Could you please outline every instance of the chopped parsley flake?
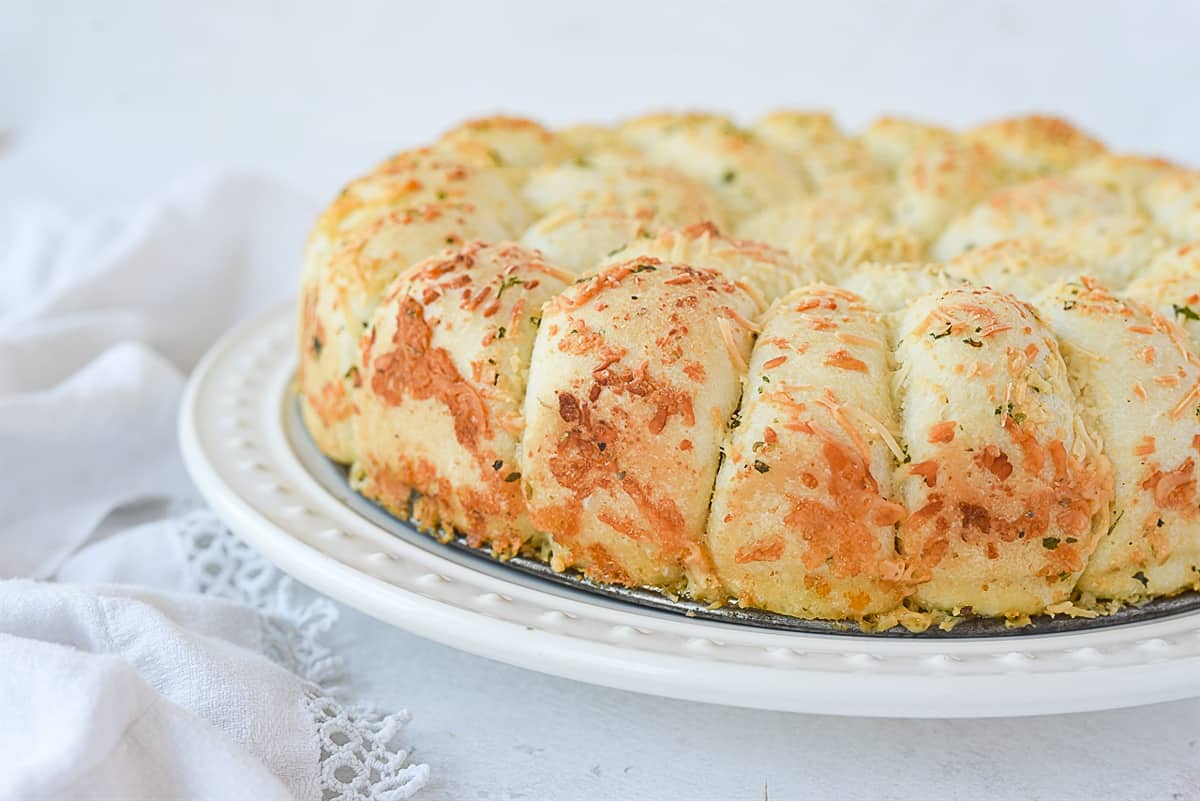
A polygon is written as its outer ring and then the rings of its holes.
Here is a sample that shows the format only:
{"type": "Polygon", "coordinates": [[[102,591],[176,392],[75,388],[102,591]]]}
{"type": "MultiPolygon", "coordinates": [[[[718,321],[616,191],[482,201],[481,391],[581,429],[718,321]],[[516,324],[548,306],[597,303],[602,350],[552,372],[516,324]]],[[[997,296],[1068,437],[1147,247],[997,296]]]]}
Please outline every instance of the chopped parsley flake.
{"type": "Polygon", "coordinates": [[[1172,304],[1172,307],[1176,316],[1182,317],[1188,320],[1200,321],[1200,314],[1197,314],[1191,307],[1184,305],[1178,305],[1172,304]]]}
{"type": "Polygon", "coordinates": [[[497,332],[496,339],[504,339],[506,335],[507,331],[505,326],[498,326],[497,332]]]}
{"type": "Polygon", "coordinates": [[[508,474],[503,478],[504,482],[509,483],[519,480],[521,477],[521,473],[515,471],[508,474]]]}
{"type": "Polygon", "coordinates": [[[768,472],[770,468],[767,464],[760,460],[755,460],[753,466],[755,470],[761,474],[764,474],[768,472]]]}
{"type": "Polygon", "coordinates": [[[982,348],[983,346],[982,342],[973,338],[966,338],[962,340],[962,341],[971,347],[976,348],[982,348]]]}
{"type": "Polygon", "coordinates": [[[312,351],[315,355],[319,357],[321,353],[323,348],[323,344],[320,338],[315,335],[312,339],[312,351]]]}
{"type": "Polygon", "coordinates": [[[1058,537],[1046,537],[1042,539],[1042,544],[1045,549],[1054,550],[1057,548],[1061,541],[1058,537]]]}
{"type": "Polygon", "coordinates": [[[1073,310],[1077,305],[1077,301],[1073,300],[1066,300],[1063,304],[1063,310],[1068,311],[1073,310]]]}
{"type": "Polygon", "coordinates": [[[721,177],[722,184],[729,184],[735,181],[737,177],[737,172],[731,169],[724,171],[721,177]]]}
{"type": "Polygon", "coordinates": [[[1147,587],[1149,582],[1148,578],[1143,571],[1137,571],[1132,577],[1136,580],[1140,582],[1145,587],[1147,587]]]}
{"type": "Polygon", "coordinates": [[[952,325],[947,323],[945,330],[940,333],[930,333],[931,338],[935,339],[939,339],[948,336],[952,333],[952,325]]]}
{"type": "Polygon", "coordinates": [[[652,264],[642,263],[633,268],[632,272],[635,274],[648,271],[654,271],[658,268],[652,264]]]}
{"type": "Polygon", "coordinates": [[[1026,414],[1019,411],[1014,411],[1013,403],[1009,402],[1006,406],[996,406],[993,413],[996,417],[1006,413],[1008,417],[1012,418],[1018,424],[1023,423],[1026,418],[1026,414]]]}
{"type": "Polygon", "coordinates": [[[496,460],[492,463],[492,467],[494,471],[499,471],[503,465],[503,460],[496,460]]]}
{"type": "Polygon", "coordinates": [[[518,276],[513,275],[503,279],[501,284],[497,293],[497,300],[499,300],[503,295],[506,289],[518,285],[523,285],[525,282],[518,276]]]}

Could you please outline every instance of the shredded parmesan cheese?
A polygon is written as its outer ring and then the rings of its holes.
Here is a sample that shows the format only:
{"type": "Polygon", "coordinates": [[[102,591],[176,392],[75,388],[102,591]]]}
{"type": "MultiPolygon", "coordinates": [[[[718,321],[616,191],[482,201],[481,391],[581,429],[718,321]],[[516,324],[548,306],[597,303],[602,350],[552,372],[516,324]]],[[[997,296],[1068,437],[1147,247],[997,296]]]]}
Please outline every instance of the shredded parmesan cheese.
{"type": "Polygon", "coordinates": [[[718,317],[717,321],[726,349],[732,363],[737,371],[744,375],[748,372],[749,368],[736,343],[731,326],[727,319],[723,317],[718,317]]]}
{"type": "Polygon", "coordinates": [[[897,461],[904,462],[905,454],[896,439],[882,422],[864,410],[854,405],[846,404],[842,408],[853,417],[857,418],[860,423],[882,439],[897,461]]]}

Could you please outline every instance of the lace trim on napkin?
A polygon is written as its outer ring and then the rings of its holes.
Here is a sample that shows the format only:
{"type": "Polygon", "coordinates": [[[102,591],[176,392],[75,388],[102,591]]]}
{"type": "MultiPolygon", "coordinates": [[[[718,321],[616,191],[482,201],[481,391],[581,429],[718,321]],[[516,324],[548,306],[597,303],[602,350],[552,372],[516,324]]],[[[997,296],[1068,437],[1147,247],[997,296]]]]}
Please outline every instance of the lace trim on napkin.
{"type": "Polygon", "coordinates": [[[430,771],[429,765],[406,765],[409,753],[395,745],[400,732],[409,719],[407,712],[383,714],[368,706],[344,707],[322,694],[314,693],[308,697],[309,707],[317,722],[321,743],[321,781],[324,801],[398,801],[409,798],[427,783],[430,771]]]}
{"type": "Polygon", "coordinates": [[[296,597],[296,585],[247,544],[236,538],[209,510],[194,510],[179,517],[179,533],[184,549],[189,578],[198,592],[243,603],[259,610],[266,656],[310,682],[305,699],[320,738],[320,777],[323,801],[399,801],[410,798],[429,781],[429,765],[407,765],[410,754],[398,744],[400,733],[411,717],[406,710],[386,715],[367,705],[344,705],[335,699],[336,688],[344,682],[345,662],[324,644],[323,638],[337,620],[338,610],[329,600],[320,598],[305,602],[296,597]]]}

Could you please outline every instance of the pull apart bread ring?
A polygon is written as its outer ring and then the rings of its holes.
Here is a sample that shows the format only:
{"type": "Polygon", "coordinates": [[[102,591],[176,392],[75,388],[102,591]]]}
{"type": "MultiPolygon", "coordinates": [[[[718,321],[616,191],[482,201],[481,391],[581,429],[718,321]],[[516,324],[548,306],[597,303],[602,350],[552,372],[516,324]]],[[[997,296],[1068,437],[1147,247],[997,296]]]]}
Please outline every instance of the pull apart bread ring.
{"type": "Polygon", "coordinates": [[[962,130],[884,116],[856,135],[819,110],[780,110],[746,128],[714,112],[653,113],[612,126],[587,125],[556,131],[517,116],[470,120],[425,147],[400,152],[349,184],[319,217],[305,249],[298,307],[298,402],[309,434],[323,453],[348,466],[353,489],[440,538],[455,535],[503,560],[520,554],[595,582],[657,589],[671,596],[880,628],[949,626],[964,616],[1099,615],[1129,604],[1200,588],[1200,173],[1160,159],[1117,153],[1063,120],[1034,114],[962,130]]]}

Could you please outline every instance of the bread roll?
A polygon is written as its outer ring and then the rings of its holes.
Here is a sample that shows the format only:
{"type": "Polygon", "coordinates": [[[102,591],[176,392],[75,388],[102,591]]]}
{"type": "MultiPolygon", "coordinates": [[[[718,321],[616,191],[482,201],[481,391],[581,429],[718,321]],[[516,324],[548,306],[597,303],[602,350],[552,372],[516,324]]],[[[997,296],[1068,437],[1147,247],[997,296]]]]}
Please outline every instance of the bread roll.
{"type": "Polygon", "coordinates": [[[559,138],[569,146],[577,155],[585,158],[591,155],[603,152],[608,152],[612,153],[624,151],[630,154],[636,153],[635,149],[625,144],[614,129],[598,125],[582,124],[569,127],[558,131],[559,138]]]}
{"type": "Polygon", "coordinates": [[[731,219],[741,219],[769,206],[787,202],[805,194],[803,176],[785,156],[751,133],[741,129],[726,119],[704,115],[659,115],[633,120],[621,127],[621,136],[638,149],[652,162],[676,169],[707,185],[720,200],[731,219]]]}
{"type": "Polygon", "coordinates": [[[929,293],[962,285],[966,282],[939,264],[900,262],[896,263],[870,263],[862,264],[843,279],[841,284],[845,289],[862,297],[870,308],[877,312],[889,314],[901,311],[918,298],[929,293]]]}
{"type": "Polygon", "coordinates": [[[520,239],[522,245],[540,251],[549,262],[579,275],[595,270],[602,263],[620,257],[632,243],[654,237],[662,228],[657,223],[614,209],[600,208],[592,211],[580,212],[568,209],[553,213],[537,221],[520,239]]]}
{"type": "Polygon", "coordinates": [[[753,127],[754,132],[770,145],[786,152],[800,154],[811,149],[815,146],[846,139],[845,134],[841,131],[832,115],[824,111],[779,110],[768,114],[761,118],[753,127]]]}
{"type": "Polygon", "coordinates": [[[708,189],[681,173],[672,169],[648,165],[641,157],[602,152],[534,170],[524,188],[524,196],[532,209],[543,216],[567,210],[586,214],[598,211],[615,211],[646,222],[668,227],[705,221],[724,222],[724,215],[720,203],[708,189]]]}
{"type": "Polygon", "coordinates": [[[1068,174],[1071,179],[1099,185],[1120,195],[1130,211],[1138,211],[1144,208],[1142,197],[1149,186],[1178,167],[1163,159],[1131,155],[1104,153],[1075,165],[1068,174]]]}
{"type": "Polygon", "coordinates": [[[1008,239],[1025,237],[1072,253],[1085,263],[1090,271],[1116,286],[1123,286],[1140,272],[1169,243],[1163,233],[1143,214],[1128,209],[1120,194],[1099,185],[1057,178],[1047,178],[1002,190],[953,221],[933,246],[933,257],[946,260],[968,251],[1008,239]]]}
{"type": "Polygon", "coordinates": [[[1200,242],[1166,250],[1159,254],[1151,263],[1127,288],[1127,296],[1131,299],[1149,306],[1159,313],[1181,325],[1191,336],[1193,343],[1200,342],[1200,242]]]}
{"type": "Polygon", "coordinates": [[[533,354],[526,402],[521,474],[531,521],[552,539],[554,568],[578,567],[591,579],[621,584],[684,588],[697,596],[716,592],[711,561],[704,543],[705,526],[724,424],[736,407],[752,339],[752,322],[761,310],[751,295],[716,272],[645,258],[614,265],[573,286],[545,307],[533,354]]]}
{"type": "Polygon", "coordinates": [[[916,147],[897,163],[896,170],[896,190],[893,208],[893,218],[927,242],[936,238],[952,217],[969,208],[1002,186],[1010,177],[1001,161],[987,148],[975,143],[947,142],[916,147]]]}
{"type": "Polygon", "coordinates": [[[1185,243],[1200,240],[1200,172],[1179,169],[1168,172],[1151,182],[1144,191],[1144,201],[1155,221],[1180,243],[1185,243]]]}
{"type": "Polygon", "coordinates": [[[996,290],[966,287],[923,296],[904,311],[898,330],[898,388],[902,406],[901,428],[909,460],[898,473],[909,515],[902,525],[900,540],[911,580],[916,583],[915,599],[922,608],[971,611],[984,615],[1013,617],[1040,612],[1049,605],[1067,600],[1107,524],[1112,488],[1111,468],[1080,415],[1055,338],[1028,305],[996,290]]]}
{"type": "Polygon", "coordinates": [[[967,251],[945,263],[946,271],[971,283],[990,287],[1010,293],[1023,300],[1031,300],[1041,291],[1056,281],[1075,277],[1087,271],[1086,262],[1068,249],[1054,247],[1029,236],[1007,239],[967,251]]]}
{"type": "Polygon", "coordinates": [[[360,379],[359,340],[385,288],[404,270],[427,257],[475,239],[499,241],[507,238],[506,227],[468,201],[436,201],[370,218],[347,233],[305,292],[301,309],[301,351],[300,372],[301,408],[309,431],[319,448],[329,457],[347,463],[354,459],[353,413],[352,394],[360,379]]]}
{"type": "Polygon", "coordinates": [[[891,480],[899,452],[895,439],[898,428],[889,389],[888,345],[883,321],[852,293],[828,286],[812,286],[795,291],[771,307],[752,355],[741,407],[726,438],[709,519],[707,541],[721,582],[742,604],[802,617],[853,619],[894,608],[902,597],[903,567],[894,547],[894,527],[905,514],[895,499],[891,480]]]}
{"type": "Polygon", "coordinates": [[[1007,239],[1030,235],[1045,242],[1049,235],[1075,224],[1080,220],[1124,215],[1128,213],[1119,194],[1098,185],[1054,177],[1019,184],[1000,190],[957,217],[950,223],[932,247],[933,258],[948,260],[962,253],[1007,239]]]}
{"type": "Polygon", "coordinates": [[[1106,152],[1103,144],[1064,120],[1050,116],[1031,115],[1000,120],[977,127],[966,134],[967,138],[984,144],[997,153],[1015,169],[1029,175],[1044,175],[1067,170],[1083,161],[1096,157],[1106,152]]]}
{"type": "Polygon", "coordinates": [[[524,512],[516,447],[523,429],[522,411],[531,352],[543,304],[564,289],[572,276],[544,262],[537,254],[510,243],[490,245],[476,242],[416,264],[389,287],[362,341],[361,383],[355,393],[357,458],[350,475],[354,488],[396,514],[407,516],[412,492],[421,494],[413,508],[414,519],[421,527],[464,531],[473,546],[489,543],[498,555],[511,555],[537,536],[524,512]]]}
{"type": "Polygon", "coordinates": [[[873,158],[860,141],[849,139],[838,139],[816,145],[804,152],[793,157],[803,170],[815,195],[828,202],[846,205],[858,205],[873,212],[888,214],[895,201],[897,190],[890,167],[873,158]]]}
{"type": "Polygon", "coordinates": [[[1177,592],[1200,584],[1200,515],[1195,464],[1200,455],[1200,360],[1186,345],[1183,332],[1167,319],[1121,300],[1087,277],[1081,283],[1063,282],[1049,289],[1036,305],[1059,337],[1074,386],[1091,427],[1103,439],[1105,452],[1112,463],[1115,482],[1113,524],[1100,540],[1078,584],[1080,591],[1104,598],[1127,600],[1177,592]]]}
{"type": "Polygon", "coordinates": [[[1112,287],[1123,288],[1147,269],[1156,257],[1171,246],[1169,238],[1142,213],[1083,218],[1050,233],[1044,238],[1047,243],[1072,253],[1082,262],[1088,265],[1090,272],[1112,287]]]}
{"type": "Polygon", "coordinates": [[[858,265],[868,262],[910,262],[920,260],[924,247],[914,233],[891,222],[882,213],[857,205],[814,198],[769,209],[744,221],[735,230],[740,238],[762,241],[787,250],[798,260],[818,265],[831,280],[838,281],[851,273],[858,265]]]}
{"type": "Polygon", "coordinates": [[[557,135],[533,120],[504,116],[494,116],[466,121],[445,133],[438,141],[437,146],[465,159],[485,166],[529,168],[544,164],[561,162],[576,155],[575,150],[557,135]]]}
{"type": "Polygon", "coordinates": [[[917,149],[923,147],[947,145],[958,137],[954,132],[945,127],[894,116],[885,116],[877,119],[863,132],[859,139],[868,152],[876,159],[885,164],[895,166],[917,149]]]}
{"type": "Polygon", "coordinates": [[[685,228],[665,231],[652,239],[635,239],[616,256],[621,259],[651,257],[670,263],[678,263],[718,270],[727,278],[743,284],[745,288],[758,298],[763,306],[799,286],[809,284],[819,279],[815,266],[796,261],[785,251],[759,242],[723,237],[711,223],[701,223],[685,228]]]}

